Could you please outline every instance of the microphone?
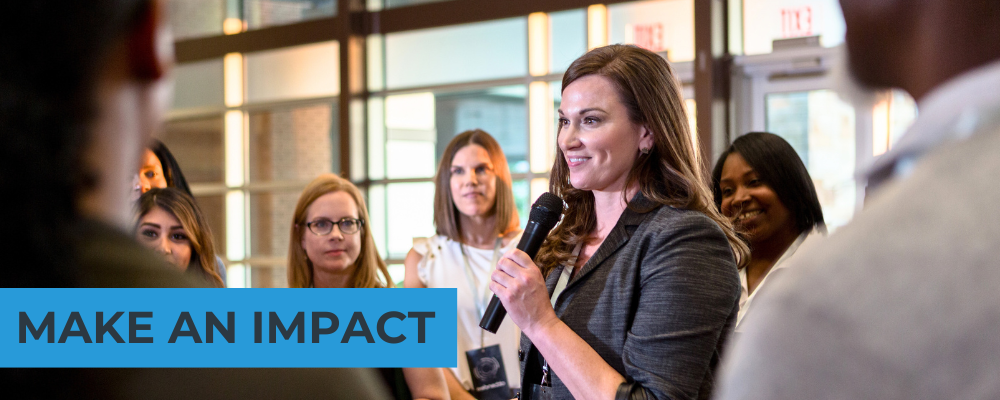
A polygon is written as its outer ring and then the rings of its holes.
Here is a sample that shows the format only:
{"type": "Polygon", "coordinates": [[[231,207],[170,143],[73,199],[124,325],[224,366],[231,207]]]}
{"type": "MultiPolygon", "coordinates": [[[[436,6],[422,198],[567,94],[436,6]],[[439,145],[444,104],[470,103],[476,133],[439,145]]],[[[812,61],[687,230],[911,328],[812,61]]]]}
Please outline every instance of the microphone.
{"type": "MultiPolygon", "coordinates": [[[[530,212],[529,220],[518,244],[517,249],[521,250],[534,260],[545,238],[559,220],[563,210],[563,200],[556,195],[546,192],[535,201],[530,212]]],[[[496,333],[507,313],[505,308],[498,297],[494,294],[480,322],[480,327],[491,333],[496,333]]]]}

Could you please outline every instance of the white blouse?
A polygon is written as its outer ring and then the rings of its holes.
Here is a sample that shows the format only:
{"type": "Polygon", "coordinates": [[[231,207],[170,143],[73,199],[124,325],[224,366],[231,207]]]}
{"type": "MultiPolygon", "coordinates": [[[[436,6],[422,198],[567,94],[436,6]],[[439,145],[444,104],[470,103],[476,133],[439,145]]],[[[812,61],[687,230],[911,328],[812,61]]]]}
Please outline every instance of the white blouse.
{"type": "MultiPolygon", "coordinates": [[[[481,249],[464,246],[472,272],[471,279],[467,279],[461,244],[444,236],[439,235],[428,238],[414,238],[413,249],[423,257],[416,267],[420,281],[428,288],[457,288],[457,330],[457,366],[451,370],[466,389],[472,388],[472,380],[466,356],[466,351],[499,344],[509,388],[520,388],[520,375],[518,353],[521,331],[509,317],[505,318],[496,334],[492,334],[482,329],[479,325],[482,316],[480,310],[485,310],[493,294],[489,289],[492,271],[496,268],[493,263],[494,249],[481,249]],[[475,295],[470,285],[476,285],[475,295]],[[477,308],[477,299],[480,303],[477,308]]],[[[516,247],[519,236],[498,250],[498,257],[516,247]]]]}
{"type": "Polygon", "coordinates": [[[741,329],[741,323],[750,308],[751,304],[756,296],[765,286],[769,277],[777,271],[789,267],[788,261],[802,244],[809,240],[811,242],[817,239],[808,240],[811,238],[823,235],[815,229],[804,231],[786,250],[771,269],[767,273],[758,285],[753,293],[749,293],[746,271],[746,268],[740,269],[739,273],[741,284],[741,293],[739,303],[740,307],[738,313],[735,331],[740,333],[741,329]]]}

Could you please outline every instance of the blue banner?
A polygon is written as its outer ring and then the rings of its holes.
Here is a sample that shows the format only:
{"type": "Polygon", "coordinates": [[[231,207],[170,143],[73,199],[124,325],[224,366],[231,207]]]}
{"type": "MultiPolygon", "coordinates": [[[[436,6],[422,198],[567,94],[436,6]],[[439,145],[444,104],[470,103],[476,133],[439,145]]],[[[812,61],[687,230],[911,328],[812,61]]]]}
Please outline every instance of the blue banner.
{"type": "Polygon", "coordinates": [[[0,367],[456,367],[456,289],[404,289],[0,289],[0,367]]]}

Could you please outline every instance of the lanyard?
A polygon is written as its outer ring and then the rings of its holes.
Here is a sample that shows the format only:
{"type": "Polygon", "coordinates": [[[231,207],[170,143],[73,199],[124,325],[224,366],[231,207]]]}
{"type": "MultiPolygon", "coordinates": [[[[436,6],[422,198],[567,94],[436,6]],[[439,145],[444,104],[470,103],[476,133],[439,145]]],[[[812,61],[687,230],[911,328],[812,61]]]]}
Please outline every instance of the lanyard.
{"type": "MultiPolygon", "coordinates": [[[[569,260],[564,264],[562,272],[553,291],[550,301],[554,309],[558,298],[564,290],[568,283],[572,274],[572,272],[582,249],[582,242],[576,245],[569,260]]],[[[543,360],[542,371],[541,386],[550,386],[550,372],[547,360],[543,360]]]]}
{"type": "MultiPolygon", "coordinates": [[[[487,300],[489,297],[488,279],[483,290],[479,290],[474,282],[475,278],[465,250],[465,245],[460,243],[460,247],[464,263],[466,279],[470,289],[478,316],[480,319],[484,316],[487,300]]],[[[490,267],[490,272],[496,267],[502,242],[502,239],[498,237],[495,242],[494,250],[490,267]]],[[[481,329],[481,340],[479,345],[482,346],[484,337],[481,329]]]]}

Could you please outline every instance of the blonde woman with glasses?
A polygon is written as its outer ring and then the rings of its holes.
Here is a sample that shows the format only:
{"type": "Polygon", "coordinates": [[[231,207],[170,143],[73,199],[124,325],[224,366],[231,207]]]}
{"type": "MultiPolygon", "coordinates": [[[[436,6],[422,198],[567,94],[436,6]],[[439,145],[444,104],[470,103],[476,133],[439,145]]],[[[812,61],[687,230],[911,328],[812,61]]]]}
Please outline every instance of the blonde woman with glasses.
{"type": "MultiPolygon", "coordinates": [[[[357,187],[348,181],[333,174],[324,174],[315,179],[305,188],[297,203],[290,233],[288,279],[288,285],[292,288],[389,288],[393,286],[385,263],[378,254],[370,228],[369,215],[361,194],[357,187]]],[[[449,399],[441,369],[431,368],[385,368],[379,370],[391,394],[397,400],[418,399],[449,399]]]]}

